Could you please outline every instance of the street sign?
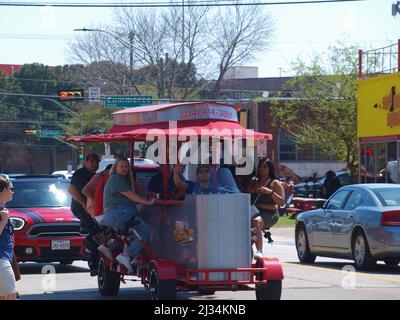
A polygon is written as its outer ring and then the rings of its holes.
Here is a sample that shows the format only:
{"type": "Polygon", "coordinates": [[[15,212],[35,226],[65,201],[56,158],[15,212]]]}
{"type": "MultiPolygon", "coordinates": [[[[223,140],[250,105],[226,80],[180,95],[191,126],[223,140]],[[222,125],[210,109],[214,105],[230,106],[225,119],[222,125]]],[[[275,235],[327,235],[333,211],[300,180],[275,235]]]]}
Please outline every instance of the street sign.
{"type": "Polygon", "coordinates": [[[40,137],[43,138],[49,138],[60,137],[61,135],[61,130],[55,129],[57,130],[53,130],[45,129],[40,131],[40,137]]]}
{"type": "Polygon", "coordinates": [[[89,87],[88,91],[89,99],[89,103],[96,103],[100,102],[101,92],[101,91],[100,87],[89,87]]]}
{"type": "Polygon", "coordinates": [[[106,96],[104,102],[104,107],[107,108],[124,108],[153,105],[151,104],[153,104],[152,97],[153,96],[106,96]]]}

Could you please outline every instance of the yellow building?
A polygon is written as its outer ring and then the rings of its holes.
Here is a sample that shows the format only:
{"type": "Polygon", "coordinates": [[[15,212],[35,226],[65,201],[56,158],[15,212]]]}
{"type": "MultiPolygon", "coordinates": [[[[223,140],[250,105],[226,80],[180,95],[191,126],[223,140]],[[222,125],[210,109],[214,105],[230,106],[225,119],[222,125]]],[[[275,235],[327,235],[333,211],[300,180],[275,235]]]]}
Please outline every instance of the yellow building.
{"type": "MultiPolygon", "coordinates": [[[[358,117],[357,130],[359,145],[359,158],[360,162],[359,171],[359,180],[361,183],[368,182],[392,182],[399,183],[399,171],[398,160],[400,157],[400,78],[399,65],[393,68],[391,66],[386,72],[383,70],[373,76],[370,74],[367,78],[359,80],[357,96],[358,100],[358,117]]],[[[360,68],[363,66],[360,61],[360,68]]],[[[360,76],[363,74],[360,70],[360,76]]]]}

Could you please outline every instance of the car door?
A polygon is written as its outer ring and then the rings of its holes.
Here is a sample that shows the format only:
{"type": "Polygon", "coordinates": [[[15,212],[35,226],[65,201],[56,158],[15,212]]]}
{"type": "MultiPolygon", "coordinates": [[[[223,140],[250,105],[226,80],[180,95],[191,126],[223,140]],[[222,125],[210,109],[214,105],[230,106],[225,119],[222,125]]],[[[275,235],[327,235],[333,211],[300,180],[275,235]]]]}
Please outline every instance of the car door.
{"type": "Polygon", "coordinates": [[[342,210],[344,204],[351,190],[340,190],[333,195],[328,201],[322,210],[322,214],[320,215],[319,219],[315,220],[314,225],[313,239],[314,245],[319,247],[321,247],[317,249],[322,252],[335,247],[334,241],[333,230],[334,223],[333,218],[336,211],[342,210]]]}
{"type": "Polygon", "coordinates": [[[338,252],[346,252],[350,250],[351,242],[351,233],[353,228],[354,220],[355,209],[360,206],[366,203],[366,195],[362,192],[357,190],[353,190],[347,200],[342,210],[335,210],[332,215],[332,225],[334,245],[338,252]]]}

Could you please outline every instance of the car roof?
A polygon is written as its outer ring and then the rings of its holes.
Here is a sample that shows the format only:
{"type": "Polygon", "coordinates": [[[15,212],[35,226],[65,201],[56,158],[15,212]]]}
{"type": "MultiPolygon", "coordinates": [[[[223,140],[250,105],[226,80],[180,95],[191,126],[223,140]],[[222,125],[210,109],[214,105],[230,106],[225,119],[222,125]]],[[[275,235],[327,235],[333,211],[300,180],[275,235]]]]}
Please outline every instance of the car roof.
{"type": "Polygon", "coordinates": [[[399,188],[400,190],[400,186],[399,184],[383,183],[366,183],[362,184],[358,184],[348,185],[341,188],[341,189],[358,188],[371,190],[372,189],[392,188],[399,188]]]}
{"type": "Polygon", "coordinates": [[[69,184],[69,180],[64,178],[60,176],[46,175],[24,175],[26,176],[21,176],[10,178],[10,179],[13,183],[26,182],[46,182],[50,183],[59,182],[68,182],[69,184]]]}

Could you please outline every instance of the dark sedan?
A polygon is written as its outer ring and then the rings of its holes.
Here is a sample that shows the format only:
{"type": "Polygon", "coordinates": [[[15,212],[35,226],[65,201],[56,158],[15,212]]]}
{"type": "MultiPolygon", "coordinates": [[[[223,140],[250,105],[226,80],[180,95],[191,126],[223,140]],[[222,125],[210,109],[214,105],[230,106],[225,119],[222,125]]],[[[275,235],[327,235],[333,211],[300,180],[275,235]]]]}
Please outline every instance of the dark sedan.
{"type": "MultiPolygon", "coordinates": [[[[321,178],[321,179],[314,183],[312,182],[295,184],[294,188],[294,196],[301,198],[322,198],[322,190],[324,183],[326,177],[321,178]]],[[[335,173],[340,182],[341,186],[350,185],[352,180],[349,173],[345,171],[340,171],[335,173]]]]}

